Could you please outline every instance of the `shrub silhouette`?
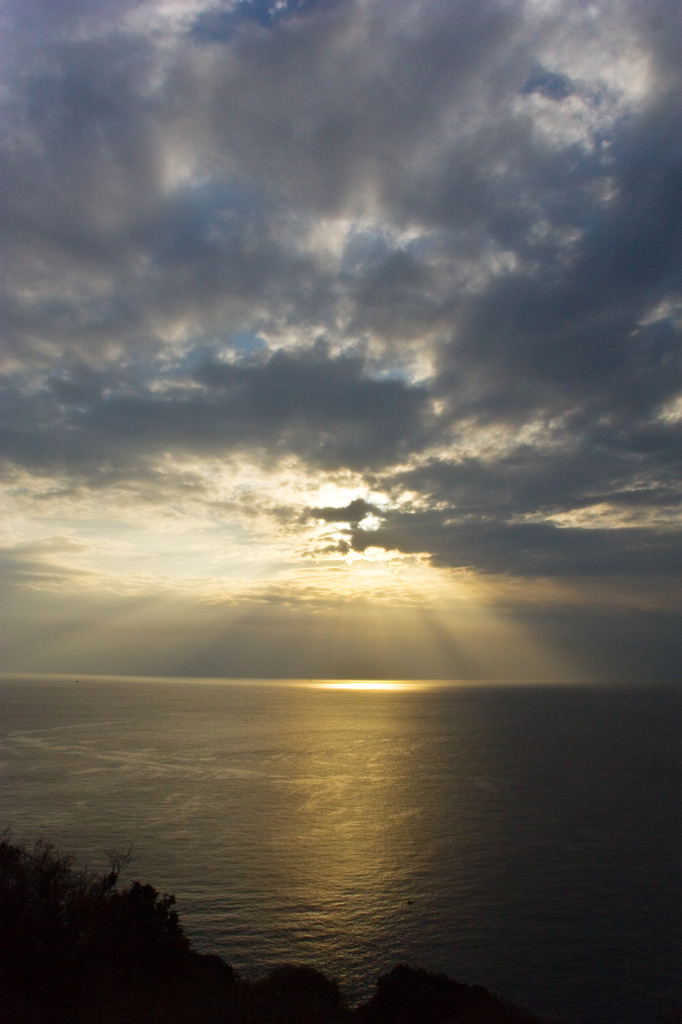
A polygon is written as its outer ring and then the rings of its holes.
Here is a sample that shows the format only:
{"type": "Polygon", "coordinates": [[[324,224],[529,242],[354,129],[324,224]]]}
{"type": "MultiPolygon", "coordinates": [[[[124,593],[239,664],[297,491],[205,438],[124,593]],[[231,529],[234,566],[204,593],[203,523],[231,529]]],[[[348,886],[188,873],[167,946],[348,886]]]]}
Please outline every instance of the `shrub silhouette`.
{"type": "Polygon", "coordinates": [[[189,952],[189,943],[182,931],[174,905],[175,897],[171,895],[160,895],[153,886],[135,881],[127,890],[110,892],[107,897],[87,906],[81,922],[80,937],[93,964],[106,962],[110,970],[119,973],[132,970],[161,974],[177,971],[186,963],[189,952]]]}
{"type": "Polygon", "coordinates": [[[283,965],[257,981],[243,980],[218,956],[193,952],[180,924],[173,895],[160,894],[153,886],[136,881],[120,890],[119,875],[127,857],[112,858],[109,870],[99,874],[77,867],[72,858],[41,842],[29,850],[0,837],[0,1022],[11,1024],[530,1024],[539,1022],[526,1012],[496,999],[480,986],[461,985],[446,977],[401,965],[379,979],[374,996],[363,1005],[349,1010],[336,982],[310,966],[283,965]]]}
{"type": "MultiPolygon", "coordinates": [[[[98,874],[76,867],[72,857],[59,853],[53,846],[40,842],[30,851],[5,839],[0,840],[0,1001],[0,1019],[45,1024],[80,1021],[162,1020],[189,1019],[169,1015],[164,1003],[178,1004],[178,980],[182,980],[186,990],[189,975],[211,976],[223,997],[234,981],[234,972],[221,960],[193,953],[180,925],[173,895],[161,895],[153,886],[134,881],[128,888],[118,890],[119,873],[127,858],[112,858],[109,872],[98,874]],[[141,1002],[156,1005],[143,1016],[118,1016],[122,1005],[131,995],[139,1010],[141,1002]]],[[[207,994],[212,985],[204,984],[207,994]]]]}
{"type": "Polygon", "coordinates": [[[519,1007],[500,1001],[479,985],[468,985],[457,982],[442,974],[432,973],[403,964],[393,968],[390,973],[379,978],[375,993],[369,1001],[357,1010],[358,1024],[540,1024],[538,1019],[519,1007]]]}
{"type": "Polygon", "coordinates": [[[240,1024],[335,1024],[348,1019],[348,1011],[337,982],[329,979],[321,972],[309,966],[287,964],[274,969],[265,977],[249,985],[240,1004],[238,1018],[240,1024]]]}

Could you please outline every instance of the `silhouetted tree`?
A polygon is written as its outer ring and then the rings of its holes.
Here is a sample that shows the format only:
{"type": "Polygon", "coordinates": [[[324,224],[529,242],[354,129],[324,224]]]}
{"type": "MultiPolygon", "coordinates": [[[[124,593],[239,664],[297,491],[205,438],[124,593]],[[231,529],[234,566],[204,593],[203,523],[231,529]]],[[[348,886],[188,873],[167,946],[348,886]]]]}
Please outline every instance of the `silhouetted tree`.
{"type": "Polygon", "coordinates": [[[239,1009],[239,1024],[337,1024],[348,1019],[347,1008],[337,982],[329,979],[322,973],[312,967],[288,964],[275,968],[265,977],[255,982],[245,991],[239,1009]]]}
{"type": "Polygon", "coordinates": [[[126,889],[118,890],[119,871],[128,858],[112,857],[109,870],[100,875],[75,866],[73,858],[40,841],[31,851],[4,838],[0,842],[0,989],[0,1020],[41,1024],[111,1020],[117,1022],[157,1019],[175,1020],[163,1006],[180,1002],[179,988],[191,975],[211,978],[223,1001],[234,980],[234,972],[222,960],[193,953],[180,925],[173,895],[161,895],[153,886],[135,881],[126,889]],[[123,1017],[121,1006],[130,1004],[123,1017]],[[147,1006],[144,1016],[140,1011],[142,1003],[147,1006]]]}
{"type": "Polygon", "coordinates": [[[375,994],[362,1006],[349,1010],[336,982],[310,966],[284,965],[255,981],[242,980],[220,957],[192,951],[180,925],[174,898],[138,881],[120,890],[119,875],[128,857],[112,857],[109,870],[99,874],[77,867],[71,857],[42,842],[29,849],[0,837],[0,1024],[290,1024],[540,1024],[528,1012],[496,999],[480,986],[461,985],[447,977],[400,965],[378,980],[375,994]]]}
{"type": "Polygon", "coordinates": [[[404,963],[378,979],[376,992],[368,1002],[357,1010],[358,1024],[539,1024],[538,1019],[519,1007],[501,1001],[491,995],[482,986],[461,984],[443,975],[412,968],[404,963]]]}

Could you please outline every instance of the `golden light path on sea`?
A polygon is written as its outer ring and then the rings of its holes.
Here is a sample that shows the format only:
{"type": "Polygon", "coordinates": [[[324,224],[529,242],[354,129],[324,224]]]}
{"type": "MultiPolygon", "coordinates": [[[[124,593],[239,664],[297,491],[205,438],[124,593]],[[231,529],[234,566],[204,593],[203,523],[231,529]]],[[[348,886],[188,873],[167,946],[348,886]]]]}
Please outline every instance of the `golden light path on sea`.
{"type": "Polygon", "coordinates": [[[354,680],[350,681],[344,680],[333,680],[331,681],[318,681],[310,685],[320,689],[366,691],[385,691],[418,690],[424,688],[424,684],[417,681],[354,680]]]}

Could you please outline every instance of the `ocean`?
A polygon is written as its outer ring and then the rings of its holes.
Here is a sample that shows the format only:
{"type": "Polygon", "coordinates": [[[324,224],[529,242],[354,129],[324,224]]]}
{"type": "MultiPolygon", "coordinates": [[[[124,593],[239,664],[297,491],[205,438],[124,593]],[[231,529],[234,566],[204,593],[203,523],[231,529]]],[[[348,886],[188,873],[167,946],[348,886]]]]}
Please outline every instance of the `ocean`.
{"type": "Polygon", "coordinates": [[[185,931],[198,950],[217,952],[244,975],[255,976],[282,962],[310,963],[337,979],[351,1003],[368,996],[378,976],[402,961],[475,984],[566,1024],[656,1024],[664,1013],[682,1006],[682,687],[582,686],[408,682],[369,688],[314,681],[27,678],[4,676],[0,681],[0,825],[17,841],[47,840],[97,870],[107,866],[107,851],[132,852],[122,883],[138,878],[174,895],[185,931]]]}

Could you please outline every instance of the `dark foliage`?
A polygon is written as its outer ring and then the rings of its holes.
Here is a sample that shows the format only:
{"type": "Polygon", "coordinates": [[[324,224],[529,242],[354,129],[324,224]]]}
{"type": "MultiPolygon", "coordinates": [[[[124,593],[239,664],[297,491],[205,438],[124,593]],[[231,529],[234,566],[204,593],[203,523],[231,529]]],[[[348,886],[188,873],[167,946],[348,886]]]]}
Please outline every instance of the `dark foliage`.
{"type": "Polygon", "coordinates": [[[350,1016],[337,983],[312,967],[293,965],[284,965],[273,970],[267,976],[252,983],[242,983],[237,999],[235,1018],[240,1024],[340,1024],[349,1020],[350,1016]]]}
{"type": "Polygon", "coordinates": [[[352,1010],[347,1007],[337,983],[310,966],[284,965],[255,981],[242,980],[220,957],[193,952],[180,926],[173,895],[160,895],[154,887],[136,881],[122,890],[117,883],[125,858],[113,858],[109,871],[99,875],[75,866],[72,858],[41,842],[29,850],[0,838],[0,1022],[11,1024],[350,1024],[538,1024],[536,1018],[496,999],[480,986],[461,985],[445,977],[399,965],[378,981],[376,993],[367,1003],[352,1010]]]}
{"type": "Polygon", "coordinates": [[[502,1002],[489,994],[483,986],[461,984],[444,975],[411,968],[407,965],[397,965],[390,973],[379,978],[376,991],[368,1003],[357,1009],[358,1024],[459,1024],[539,1024],[539,1020],[520,1008],[502,1002]]]}
{"type": "Polygon", "coordinates": [[[99,875],[75,866],[72,858],[41,842],[30,851],[3,838],[0,849],[0,1019],[19,1024],[73,1024],[77,1022],[172,1021],[191,1018],[176,1016],[182,991],[196,987],[196,978],[210,974],[223,999],[234,980],[233,971],[218,958],[204,958],[192,952],[180,925],[173,895],[161,895],[152,886],[134,882],[126,889],[118,889],[119,874],[124,858],[113,858],[109,872],[99,875]]]}

